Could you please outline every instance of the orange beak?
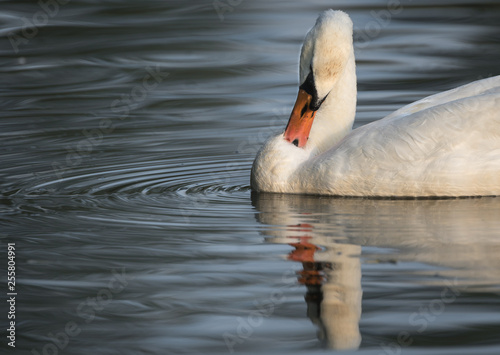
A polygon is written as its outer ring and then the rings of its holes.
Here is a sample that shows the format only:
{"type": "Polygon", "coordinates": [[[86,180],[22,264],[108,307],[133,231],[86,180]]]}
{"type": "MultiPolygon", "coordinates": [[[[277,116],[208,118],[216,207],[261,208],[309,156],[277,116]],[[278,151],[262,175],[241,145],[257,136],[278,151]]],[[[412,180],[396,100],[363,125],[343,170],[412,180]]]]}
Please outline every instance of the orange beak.
{"type": "Polygon", "coordinates": [[[307,142],[316,112],[310,109],[310,107],[312,96],[305,91],[300,89],[288,123],[284,133],[284,139],[300,148],[304,147],[307,142]]]}

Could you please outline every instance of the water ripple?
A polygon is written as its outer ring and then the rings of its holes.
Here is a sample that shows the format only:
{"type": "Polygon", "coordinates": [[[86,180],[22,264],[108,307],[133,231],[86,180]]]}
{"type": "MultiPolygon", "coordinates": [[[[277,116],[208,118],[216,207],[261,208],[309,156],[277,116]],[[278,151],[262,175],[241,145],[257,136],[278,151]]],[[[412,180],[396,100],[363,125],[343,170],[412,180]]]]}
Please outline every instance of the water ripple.
{"type": "MultiPolygon", "coordinates": [[[[226,193],[249,190],[249,186],[241,182],[248,179],[248,160],[233,160],[229,163],[224,159],[201,162],[192,157],[191,159],[176,163],[171,161],[167,163],[159,161],[150,161],[144,164],[132,163],[119,164],[100,169],[80,169],[71,176],[48,180],[46,176],[43,182],[26,187],[21,191],[27,194],[35,194],[92,195],[127,194],[133,194],[138,193],[146,195],[169,194],[186,195],[220,193],[226,193]]],[[[44,178],[42,173],[38,177],[44,178]]]]}

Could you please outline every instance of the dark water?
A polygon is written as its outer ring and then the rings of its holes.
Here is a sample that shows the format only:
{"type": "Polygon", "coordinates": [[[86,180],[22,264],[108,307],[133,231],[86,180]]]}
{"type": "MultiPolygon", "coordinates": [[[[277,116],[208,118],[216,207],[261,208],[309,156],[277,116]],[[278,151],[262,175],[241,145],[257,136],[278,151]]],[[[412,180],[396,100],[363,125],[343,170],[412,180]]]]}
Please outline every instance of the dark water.
{"type": "MultiPolygon", "coordinates": [[[[282,131],[296,95],[298,50],[305,33],[321,10],[331,7],[346,10],[355,22],[358,89],[357,126],[380,118],[409,102],[477,79],[500,74],[500,5],[492,1],[399,1],[250,1],[246,0],[194,1],[58,1],[37,3],[33,1],[0,1],[0,78],[0,225],[2,265],[7,268],[7,243],[16,243],[16,354],[115,354],[332,353],[335,349],[358,348],[362,354],[498,354],[500,350],[500,198],[401,201],[349,199],[252,194],[248,186],[251,161],[266,137],[282,131]]],[[[7,326],[8,309],[4,300],[0,316],[2,329],[7,326]]],[[[3,331],[0,351],[14,354],[3,331]]],[[[8,291],[5,272],[0,288],[5,296],[8,291]]]]}

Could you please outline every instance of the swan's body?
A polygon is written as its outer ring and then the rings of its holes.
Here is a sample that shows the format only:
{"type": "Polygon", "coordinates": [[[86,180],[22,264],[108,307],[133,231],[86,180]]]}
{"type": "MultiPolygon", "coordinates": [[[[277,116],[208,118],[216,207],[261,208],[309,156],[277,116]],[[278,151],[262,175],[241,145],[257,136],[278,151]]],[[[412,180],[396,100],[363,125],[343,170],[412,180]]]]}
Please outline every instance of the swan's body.
{"type": "Polygon", "coordinates": [[[428,97],[399,109],[385,118],[351,131],[355,113],[356,99],[356,81],[352,37],[352,22],[344,12],[328,10],[322,13],[315,25],[307,35],[301,53],[300,75],[301,89],[287,128],[284,133],[270,139],[259,152],[252,167],[251,182],[252,188],[257,191],[355,196],[471,196],[500,195],[500,76],[485,79],[451,90],[428,97]]]}

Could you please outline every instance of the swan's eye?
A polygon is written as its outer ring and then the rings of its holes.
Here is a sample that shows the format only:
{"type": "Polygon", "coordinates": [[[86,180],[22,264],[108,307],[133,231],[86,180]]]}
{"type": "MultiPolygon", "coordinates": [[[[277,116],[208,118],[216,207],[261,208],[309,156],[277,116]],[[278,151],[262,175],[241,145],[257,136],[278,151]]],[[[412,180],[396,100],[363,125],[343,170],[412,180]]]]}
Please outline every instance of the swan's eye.
{"type": "Polygon", "coordinates": [[[298,143],[299,143],[298,139],[296,139],[291,143],[294,145],[297,147],[298,147],[298,143]]]}
{"type": "Polygon", "coordinates": [[[319,101],[315,106],[318,108],[313,108],[313,110],[315,110],[319,109],[319,108],[325,100],[328,97],[329,93],[324,97],[322,98],[324,99],[319,100],[319,101]]]}

